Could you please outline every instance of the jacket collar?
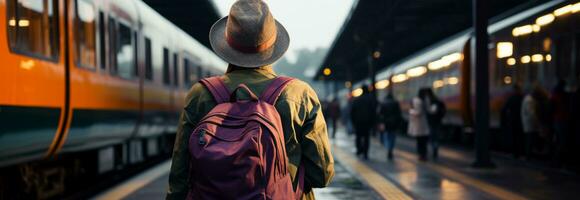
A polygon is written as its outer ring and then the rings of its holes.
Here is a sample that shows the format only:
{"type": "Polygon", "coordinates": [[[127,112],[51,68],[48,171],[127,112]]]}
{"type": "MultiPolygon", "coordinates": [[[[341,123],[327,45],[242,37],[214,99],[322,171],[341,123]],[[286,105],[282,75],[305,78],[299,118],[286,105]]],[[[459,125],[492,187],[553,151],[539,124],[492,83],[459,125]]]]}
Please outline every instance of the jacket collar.
{"type": "Polygon", "coordinates": [[[269,65],[256,68],[246,68],[240,67],[233,65],[230,64],[227,69],[226,74],[228,75],[247,74],[259,74],[263,76],[277,76],[274,70],[273,69],[272,65],[269,65]]]}

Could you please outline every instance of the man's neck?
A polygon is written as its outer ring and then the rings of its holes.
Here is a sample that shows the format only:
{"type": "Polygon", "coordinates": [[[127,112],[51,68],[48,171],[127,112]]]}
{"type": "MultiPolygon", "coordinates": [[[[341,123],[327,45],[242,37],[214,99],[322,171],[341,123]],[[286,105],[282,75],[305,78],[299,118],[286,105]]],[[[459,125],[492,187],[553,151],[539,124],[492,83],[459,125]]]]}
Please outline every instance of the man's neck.
{"type": "Polygon", "coordinates": [[[259,67],[253,68],[242,67],[231,64],[229,64],[229,65],[226,72],[227,73],[235,71],[248,70],[272,70],[272,66],[270,65],[263,66],[259,67]]]}

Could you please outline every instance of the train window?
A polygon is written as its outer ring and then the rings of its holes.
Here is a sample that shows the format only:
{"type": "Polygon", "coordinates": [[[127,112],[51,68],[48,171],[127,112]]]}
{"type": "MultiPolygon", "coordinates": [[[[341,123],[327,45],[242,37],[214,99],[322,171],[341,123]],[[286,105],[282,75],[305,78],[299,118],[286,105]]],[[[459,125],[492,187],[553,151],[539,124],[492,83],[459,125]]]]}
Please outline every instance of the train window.
{"type": "Polygon", "coordinates": [[[106,49],[105,34],[106,36],[105,27],[105,16],[103,12],[101,10],[99,13],[99,30],[100,42],[99,40],[100,48],[100,65],[101,69],[105,69],[106,67],[106,49]]]}
{"type": "Polygon", "coordinates": [[[117,35],[116,21],[113,17],[109,17],[108,24],[109,52],[108,57],[109,55],[109,67],[112,74],[116,71],[116,61],[115,63],[116,57],[116,52],[115,54],[114,50],[116,47],[116,33],[117,35]]]}
{"type": "Polygon", "coordinates": [[[133,38],[135,38],[135,41],[133,49],[133,60],[134,58],[133,65],[133,74],[135,77],[139,77],[140,76],[139,72],[139,68],[137,62],[138,59],[139,61],[138,53],[138,49],[140,49],[140,47],[138,45],[137,38],[139,38],[138,33],[135,31],[133,31],[133,38]]]}
{"type": "Polygon", "coordinates": [[[556,66],[556,75],[557,79],[566,79],[572,73],[571,71],[573,55],[573,38],[567,35],[562,37],[561,37],[556,40],[556,54],[554,58],[556,66]]]}
{"type": "Polygon", "coordinates": [[[178,85],[178,56],[179,55],[175,54],[173,56],[173,82],[175,87],[179,86],[178,85]]]}
{"type": "Polygon", "coordinates": [[[197,67],[197,76],[201,78],[202,74],[203,74],[203,70],[201,66],[197,67]]]}
{"type": "Polygon", "coordinates": [[[130,27],[123,24],[119,24],[118,29],[118,35],[116,49],[116,56],[115,71],[118,76],[129,79],[134,75],[134,69],[135,49],[133,45],[133,34],[130,27]]]}
{"type": "Polygon", "coordinates": [[[184,59],[183,69],[184,87],[187,88],[191,86],[190,84],[191,84],[190,74],[191,72],[189,67],[190,63],[191,62],[187,59],[184,59]]]}
{"type": "Polygon", "coordinates": [[[97,64],[96,47],[96,15],[95,8],[91,0],[77,0],[76,9],[75,27],[76,45],[76,60],[78,65],[86,68],[95,69],[97,64]]]}
{"type": "Polygon", "coordinates": [[[56,60],[58,56],[59,39],[58,38],[58,6],[55,0],[8,0],[7,5],[8,35],[9,45],[12,51],[24,54],[48,59],[52,60],[56,60]]]}
{"type": "Polygon", "coordinates": [[[145,38],[145,79],[149,80],[153,80],[153,75],[152,56],[152,52],[151,41],[149,38],[145,38]]]}
{"type": "Polygon", "coordinates": [[[170,68],[169,63],[170,65],[169,56],[169,51],[167,48],[163,48],[163,82],[165,85],[169,85],[171,84],[170,79],[170,68]]]}

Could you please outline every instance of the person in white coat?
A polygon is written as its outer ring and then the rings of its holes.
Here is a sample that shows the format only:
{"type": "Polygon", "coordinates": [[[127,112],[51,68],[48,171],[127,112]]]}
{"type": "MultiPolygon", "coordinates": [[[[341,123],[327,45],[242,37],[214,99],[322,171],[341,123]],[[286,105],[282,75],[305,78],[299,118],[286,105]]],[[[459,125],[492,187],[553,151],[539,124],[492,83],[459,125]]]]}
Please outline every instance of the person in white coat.
{"type": "Polygon", "coordinates": [[[537,107],[537,102],[534,98],[532,94],[529,94],[525,96],[522,104],[521,115],[522,116],[523,128],[525,135],[525,158],[528,160],[531,154],[532,143],[534,136],[538,135],[540,130],[538,114],[537,107]]]}
{"type": "Polygon", "coordinates": [[[430,133],[425,110],[424,105],[425,94],[424,90],[420,90],[418,97],[413,98],[412,103],[412,107],[409,111],[409,119],[408,134],[411,136],[416,138],[417,144],[417,150],[419,157],[420,161],[425,161],[427,158],[427,145],[430,133]]]}

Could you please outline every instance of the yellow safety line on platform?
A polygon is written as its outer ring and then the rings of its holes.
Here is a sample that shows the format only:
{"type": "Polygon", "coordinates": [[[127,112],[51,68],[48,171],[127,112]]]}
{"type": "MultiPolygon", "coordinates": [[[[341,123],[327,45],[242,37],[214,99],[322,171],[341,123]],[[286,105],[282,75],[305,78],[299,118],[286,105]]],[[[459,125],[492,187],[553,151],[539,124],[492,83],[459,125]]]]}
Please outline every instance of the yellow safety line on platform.
{"type": "Polygon", "coordinates": [[[333,149],[334,154],[340,162],[344,164],[345,167],[350,168],[356,173],[374,190],[384,199],[393,200],[409,200],[414,199],[406,194],[377,172],[372,169],[362,162],[355,158],[350,154],[345,152],[335,145],[333,149]]]}
{"type": "Polygon", "coordinates": [[[160,164],[133,178],[122,183],[110,190],[104,192],[96,196],[93,200],[117,200],[122,199],[142,188],[148,184],[154,181],[163,175],[168,173],[170,169],[171,163],[171,159],[160,164]]]}
{"type": "MultiPolygon", "coordinates": [[[[504,189],[500,187],[479,180],[466,175],[462,173],[434,163],[427,162],[423,162],[419,164],[421,164],[442,175],[451,179],[478,189],[500,199],[513,200],[525,200],[528,199],[520,195],[504,189]]],[[[396,154],[413,163],[418,164],[417,157],[416,155],[403,150],[398,150],[396,154]]]]}

